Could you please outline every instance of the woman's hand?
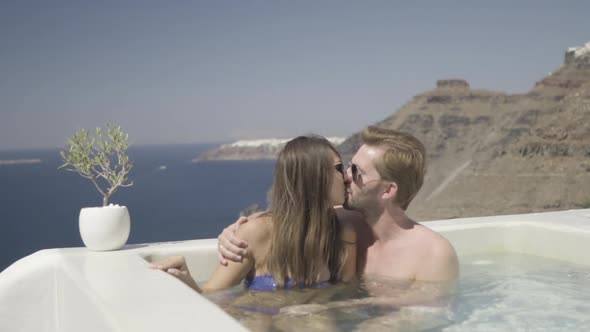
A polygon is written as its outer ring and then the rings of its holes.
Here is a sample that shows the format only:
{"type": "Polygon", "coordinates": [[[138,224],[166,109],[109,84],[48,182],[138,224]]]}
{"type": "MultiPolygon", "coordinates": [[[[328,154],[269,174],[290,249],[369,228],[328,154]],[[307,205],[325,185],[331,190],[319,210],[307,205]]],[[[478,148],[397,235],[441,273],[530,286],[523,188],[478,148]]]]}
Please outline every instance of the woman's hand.
{"type": "Polygon", "coordinates": [[[201,293],[202,291],[192,277],[187,267],[185,258],[182,256],[172,256],[165,259],[151,263],[148,267],[153,269],[157,269],[165,272],[175,277],[196,291],[201,293]]]}

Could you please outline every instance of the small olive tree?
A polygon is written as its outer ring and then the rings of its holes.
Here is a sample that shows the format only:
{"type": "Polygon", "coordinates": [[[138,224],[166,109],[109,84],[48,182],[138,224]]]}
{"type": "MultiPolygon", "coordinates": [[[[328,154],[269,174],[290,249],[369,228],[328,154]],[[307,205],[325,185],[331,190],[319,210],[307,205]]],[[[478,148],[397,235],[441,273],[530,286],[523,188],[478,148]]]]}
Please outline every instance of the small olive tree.
{"type": "Polygon", "coordinates": [[[75,132],[73,136],[68,140],[68,147],[64,150],[60,151],[64,164],[58,168],[63,168],[68,171],[76,172],[83,177],[90,180],[103,197],[103,206],[107,206],[110,197],[121,187],[130,187],[133,183],[128,181],[128,173],[134,165],[129,159],[127,155],[128,143],[128,135],[122,132],[120,126],[115,126],[107,125],[106,129],[97,127],[94,136],[89,136],[89,131],[85,129],[81,129],[75,132]]]}

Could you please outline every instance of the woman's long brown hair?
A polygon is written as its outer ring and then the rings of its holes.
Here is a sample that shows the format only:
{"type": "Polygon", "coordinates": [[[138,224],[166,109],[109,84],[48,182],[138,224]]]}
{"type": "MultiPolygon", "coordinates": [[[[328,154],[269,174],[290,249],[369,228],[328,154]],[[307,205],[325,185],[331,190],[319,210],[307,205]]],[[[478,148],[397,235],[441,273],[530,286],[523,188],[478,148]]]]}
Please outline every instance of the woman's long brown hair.
{"type": "Polygon", "coordinates": [[[330,271],[332,281],[339,279],[344,259],[343,247],[340,236],[340,228],[330,198],[334,167],[333,155],[338,153],[328,140],[319,136],[300,136],[288,142],[280,153],[276,164],[273,187],[270,196],[270,210],[273,226],[271,247],[267,267],[280,287],[284,287],[287,277],[298,283],[309,285],[319,281],[320,275],[327,266],[330,271]]]}

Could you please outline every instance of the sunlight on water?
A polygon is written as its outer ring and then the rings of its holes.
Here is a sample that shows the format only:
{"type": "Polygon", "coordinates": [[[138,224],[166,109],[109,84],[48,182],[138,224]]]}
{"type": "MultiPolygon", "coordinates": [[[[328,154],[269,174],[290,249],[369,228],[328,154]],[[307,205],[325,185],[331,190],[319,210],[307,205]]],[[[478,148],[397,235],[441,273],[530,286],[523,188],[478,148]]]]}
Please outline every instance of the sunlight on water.
{"type": "Polygon", "coordinates": [[[267,292],[243,291],[237,288],[210,296],[217,303],[249,329],[256,331],[301,331],[310,330],[333,331],[504,331],[539,331],[590,330],[590,291],[590,267],[580,266],[559,261],[521,254],[499,254],[461,257],[461,276],[456,295],[448,306],[397,306],[378,300],[398,297],[407,287],[401,283],[384,280],[365,280],[353,285],[289,291],[267,292]],[[384,297],[376,298],[368,294],[377,294],[384,297]]]}
{"type": "Polygon", "coordinates": [[[511,254],[485,256],[492,264],[484,265],[478,264],[484,257],[462,257],[462,276],[456,310],[456,324],[443,331],[545,331],[590,330],[590,290],[590,267],[579,266],[559,261],[527,255],[511,254]]]}

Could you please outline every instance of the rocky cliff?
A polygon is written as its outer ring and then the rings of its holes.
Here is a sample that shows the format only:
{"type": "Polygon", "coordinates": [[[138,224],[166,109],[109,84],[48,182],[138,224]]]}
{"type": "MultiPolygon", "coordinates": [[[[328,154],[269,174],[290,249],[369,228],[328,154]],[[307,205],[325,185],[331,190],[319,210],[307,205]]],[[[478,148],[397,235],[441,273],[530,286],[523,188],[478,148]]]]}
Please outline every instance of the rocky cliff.
{"type": "MultiPolygon", "coordinates": [[[[470,88],[466,81],[458,79],[439,80],[435,89],[416,96],[397,112],[376,125],[396,129],[414,134],[425,144],[428,155],[428,171],[423,188],[410,207],[410,214],[420,220],[487,215],[519,213],[585,207],[590,206],[590,42],[584,46],[567,49],[564,63],[559,69],[536,83],[531,91],[525,94],[509,94],[470,88]]],[[[350,157],[359,146],[359,135],[355,134],[339,146],[343,154],[350,157]]]]}

